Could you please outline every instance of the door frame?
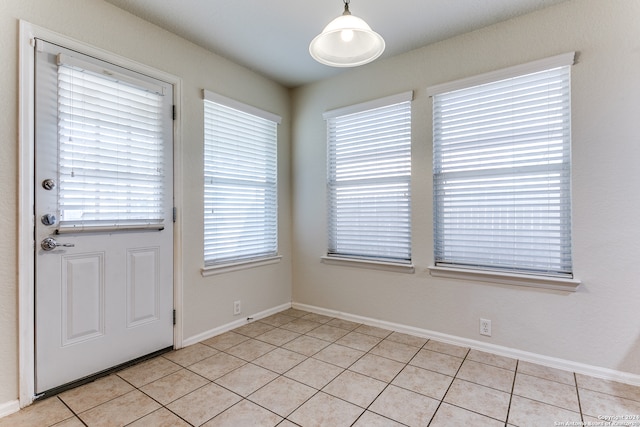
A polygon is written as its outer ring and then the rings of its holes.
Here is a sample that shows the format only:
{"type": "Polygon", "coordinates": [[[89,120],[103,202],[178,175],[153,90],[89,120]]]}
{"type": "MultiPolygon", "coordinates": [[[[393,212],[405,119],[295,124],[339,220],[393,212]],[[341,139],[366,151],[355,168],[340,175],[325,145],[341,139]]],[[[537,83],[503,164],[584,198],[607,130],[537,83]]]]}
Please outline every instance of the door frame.
{"type": "MultiPolygon", "coordinates": [[[[65,47],[150,76],[174,85],[174,104],[178,113],[182,110],[182,79],[175,76],[33,24],[20,19],[19,26],[19,83],[18,134],[19,142],[18,229],[18,299],[19,399],[20,407],[29,406],[35,399],[35,248],[34,234],[35,228],[34,208],[35,200],[34,190],[35,178],[35,119],[34,115],[35,95],[35,38],[40,38],[65,47]]],[[[181,215],[178,215],[174,224],[173,243],[174,248],[173,267],[173,297],[176,313],[173,334],[173,344],[176,349],[183,347],[183,285],[181,272],[182,260],[182,228],[181,215]]],[[[182,187],[183,180],[182,169],[181,113],[176,115],[173,126],[173,206],[181,213],[183,205],[182,194],[175,189],[182,187]]]]}

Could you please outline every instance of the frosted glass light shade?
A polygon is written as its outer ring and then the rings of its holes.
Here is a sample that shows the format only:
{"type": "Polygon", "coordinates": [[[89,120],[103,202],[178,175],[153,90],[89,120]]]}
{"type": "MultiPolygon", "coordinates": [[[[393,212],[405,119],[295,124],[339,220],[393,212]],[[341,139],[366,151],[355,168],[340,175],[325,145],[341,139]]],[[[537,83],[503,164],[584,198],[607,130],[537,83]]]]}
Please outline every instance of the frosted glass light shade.
{"type": "Polygon", "coordinates": [[[368,63],[379,57],[385,49],[384,39],[370,28],[364,20],[350,14],[344,14],[330,22],[319,35],[314,38],[309,47],[309,52],[315,60],[326,65],[337,67],[353,67],[368,63]]]}

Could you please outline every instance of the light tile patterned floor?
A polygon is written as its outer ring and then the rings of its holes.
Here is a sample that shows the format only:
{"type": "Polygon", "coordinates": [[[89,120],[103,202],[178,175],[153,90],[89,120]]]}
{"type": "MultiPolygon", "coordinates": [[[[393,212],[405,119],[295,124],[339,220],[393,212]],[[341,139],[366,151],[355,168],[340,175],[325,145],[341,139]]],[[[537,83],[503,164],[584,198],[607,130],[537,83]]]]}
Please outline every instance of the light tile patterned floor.
{"type": "MultiPolygon", "coordinates": [[[[351,426],[364,427],[387,426],[524,426],[587,425],[604,425],[600,416],[640,416],[640,388],[563,371],[435,341],[293,309],[289,309],[186,348],[168,353],[80,387],[36,403],[30,407],[0,420],[0,427],[39,426],[231,426],[235,427],[272,426],[351,426]]],[[[626,419],[628,426],[640,426],[640,419],[626,419]]]]}

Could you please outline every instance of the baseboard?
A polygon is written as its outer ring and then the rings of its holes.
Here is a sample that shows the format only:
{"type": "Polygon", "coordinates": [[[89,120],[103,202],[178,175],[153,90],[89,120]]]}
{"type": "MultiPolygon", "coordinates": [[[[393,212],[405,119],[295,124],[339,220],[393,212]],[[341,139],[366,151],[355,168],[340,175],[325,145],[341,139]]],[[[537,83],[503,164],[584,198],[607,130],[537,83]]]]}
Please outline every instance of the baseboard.
{"type": "Polygon", "coordinates": [[[9,415],[19,411],[20,409],[20,405],[19,400],[15,400],[13,401],[6,402],[4,403],[0,403],[0,418],[2,418],[9,415]]]}
{"type": "Polygon", "coordinates": [[[429,330],[356,315],[294,302],[292,308],[338,318],[381,328],[436,340],[451,344],[470,348],[533,363],[608,380],[620,382],[640,387],[640,375],[595,366],[529,352],[451,335],[429,330]]]}
{"type": "Polygon", "coordinates": [[[285,310],[292,307],[291,303],[286,303],[243,318],[237,320],[187,338],[183,340],[183,347],[185,347],[205,340],[244,325],[252,321],[258,320],[285,310]]]}

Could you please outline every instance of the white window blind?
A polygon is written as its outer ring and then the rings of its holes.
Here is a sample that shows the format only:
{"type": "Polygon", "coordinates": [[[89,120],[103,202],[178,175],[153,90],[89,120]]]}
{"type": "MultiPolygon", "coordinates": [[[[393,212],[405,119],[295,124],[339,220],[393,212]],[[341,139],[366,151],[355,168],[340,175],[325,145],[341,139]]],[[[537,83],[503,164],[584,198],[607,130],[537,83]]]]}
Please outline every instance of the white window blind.
{"type": "Polygon", "coordinates": [[[204,112],[204,175],[205,179],[204,194],[204,249],[205,265],[209,266],[273,256],[277,255],[277,127],[280,119],[273,115],[205,91],[204,112]]]}
{"type": "Polygon", "coordinates": [[[61,54],[58,58],[58,67],[59,197],[60,227],[124,227],[128,226],[162,224],[165,212],[163,205],[164,195],[163,188],[164,170],[163,105],[162,87],[158,86],[156,90],[150,90],[150,83],[143,81],[136,85],[133,79],[122,80],[106,73],[99,73],[82,66],[81,61],[61,54]]]}
{"type": "Polygon", "coordinates": [[[326,115],[328,134],[328,255],[398,262],[411,262],[411,202],[410,191],[411,169],[411,93],[402,95],[403,101],[344,114],[344,108],[336,114],[326,115]]]}
{"type": "Polygon", "coordinates": [[[478,269],[486,269],[528,274],[572,276],[571,233],[570,159],[570,65],[566,65],[434,95],[433,100],[434,148],[434,245],[436,265],[478,269]]]}

